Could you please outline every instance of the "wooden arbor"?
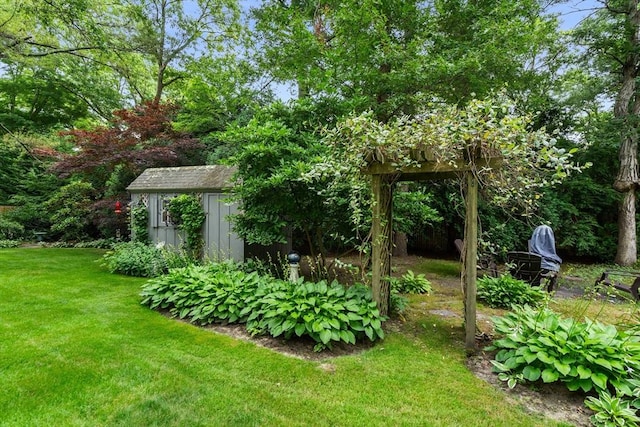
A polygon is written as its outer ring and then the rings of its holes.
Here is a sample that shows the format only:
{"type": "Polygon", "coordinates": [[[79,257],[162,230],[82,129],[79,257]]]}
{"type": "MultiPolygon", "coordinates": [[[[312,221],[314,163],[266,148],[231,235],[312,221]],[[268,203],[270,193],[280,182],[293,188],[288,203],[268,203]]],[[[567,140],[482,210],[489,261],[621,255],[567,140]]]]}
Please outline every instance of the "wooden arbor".
{"type": "Polygon", "coordinates": [[[476,310],[477,249],[477,211],[478,181],[474,171],[487,167],[499,167],[501,158],[486,158],[478,157],[474,161],[462,160],[445,163],[440,163],[433,160],[422,160],[415,166],[397,168],[395,164],[373,160],[362,172],[372,176],[373,209],[372,224],[372,286],[373,296],[382,315],[387,315],[389,308],[390,286],[388,279],[391,275],[392,233],[392,205],[394,184],[399,181],[418,181],[457,178],[463,175],[466,183],[465,192],[466,210],[464,240],[465,244],[463,272],[465,319],[465,345],[467,352],[475,352],[476,310]]]}

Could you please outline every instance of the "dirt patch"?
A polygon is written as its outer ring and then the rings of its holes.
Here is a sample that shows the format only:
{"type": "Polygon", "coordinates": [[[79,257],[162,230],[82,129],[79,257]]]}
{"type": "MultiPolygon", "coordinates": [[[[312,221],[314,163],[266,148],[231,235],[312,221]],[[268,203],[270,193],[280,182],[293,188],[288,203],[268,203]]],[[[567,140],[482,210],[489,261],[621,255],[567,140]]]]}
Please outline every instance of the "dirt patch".
{"type": "Polygon", "coordinates": [[[315,341],[307,337],[302,337],[289,340],[285,340],[281,338],[274,338],[270,336],[251,336],[246,329],[245,325],[234,324],[232,325],[214,325],[205,326],[204,328],[238,339],[253,343],[259,346],[270,349],[287,356],[305,360],[318,361],[326,361],[336,357],[360,353],[373,347],[373,342],[365,341],[360,342],[355,345],[351,345],[341,342],[333,344],[331,349],[327,349],[321,352],[314,351],[315,341]]]}

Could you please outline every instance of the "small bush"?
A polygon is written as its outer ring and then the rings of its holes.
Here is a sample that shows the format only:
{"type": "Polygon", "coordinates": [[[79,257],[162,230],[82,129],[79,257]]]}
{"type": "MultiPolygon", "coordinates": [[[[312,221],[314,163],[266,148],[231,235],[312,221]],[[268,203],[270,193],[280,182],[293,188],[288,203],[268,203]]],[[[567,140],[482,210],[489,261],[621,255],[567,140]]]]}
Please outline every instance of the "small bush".
{"type": "Polygon", "coordinates": [[[110,272],[140,277],[155,277],[166,272],[167,268],[166,264],[162,251],[154,246],[150,246],[140,242],[126,242],[113,245],[112,250],[108,251],[103,257],[104,265],[108,268],[110,272]]]}
{"type": "Polygon", "coordinates": [[[637,416],[637,408],[633,408],[627,400],[617,397],[611,396],[608,392],[604,392],[598,398],[591,396],[586,398],[585,405],[596,413],[589,418],[594,426],[612,427],[635,426],[640,425],[640,417],[637,416]]]}
{"type": "Polygon", "coordinates": [[[358,285],[346,288],[336,282],[329,284],[324,281],[316,283],[300,280],[296,283],[275,279],[269,276],[261,276],[255,272],[248,273],[241,270],[241,266],[229,262],[224,264],[216,263],[206,266],[190,266],[171,270],[166,275],[150,280],[142,289],[142,304],[155,308],[168,309],[174,315],[202,324],[215,322],[230,323],[247,323],[247,330],[253,334],[269,334],[275,337],[282,336],[287,339],[297,336],[308,336],[317,342],[316,350],[330,348],[333,342],[343,342],[355,344],[356,340],[366,337],[373,341],[384,337],[381,325],[384,319],[379,313],[367,287],[358,285]]]}
{"type": "Polygon", "coordinates": [[[2,239],[4,240],[0,240],[0,248],[12,248],[20,246],[20,241],[16,240],[10,240],[2,239]]]}
{"type": "Polygon", "coordinates": [[[24,227],[19,223],[10,219],[9,219],[2,215],[0,215],[0,240],[14,240],[24,235],[24,227]]]}
{"type": "Polygon", "coordinates": [[[510,309],[514,306],[525,306],[523,305],[537,306],[547,297],[547,293],[539,287],[533,287],[523,281],[506,274],[497,278],[485,276],[477,280],[477,298],[486,303],[489,307],[510,309]]]}
{"type": "Polygon", "coordinates": [[[640,338],[629,331],[619,331],[613,326],[594,321],[579,322],[572,319],[563,319],[557,314],[546,308],[538,311],[528,307],[521,307],[510,313],[493,319],[496,332],[503,336],[492,344],[487,350],[498,350],[493,364],[500,377],[513,387],[518,380],[533,382],[540,380],[546,383],[561,381],[572,391],[581,390],[585,392],[595,391],[600,394],[612,388],[618,396],[633,396],[635,392],[632,376],[640,372],[640,338]]]}
{"type": "Polygon", "coordinates": [[[391,288],[395,291],[404,294],[418,294],[431,293],[432,289],[431,284],[424,274],[415,275],[410,269],[400,278],[391,278],[391,288]]]}
{"type": "Polygon", "coordinates": [[[245,273],[235,268],[230,264],[213,264],[208,266],[201,266],[193,265],[186,267],[173,269],[167,274],[152,280],[144,286],[141,294],[143,297],[142,304],[155,308],[169,309],[172,314],[181,318],[189,318],[193,323],[206,324],[217,322],[228,323],[242,323],[246,322],[247,314],[239,315],[255,294],[260,284],[260,277],[255,273],[245,273]]]}
{"type": "Polygon", "coordinates": [[[347,288],[334,281],[330,285],[325,281],[315,282],[305,282],[301,278],[295,285],[283,281],[274,289],[264,288],[259,291],[256,307],[246,308],[245,312],[252,311],[247,321],[247,329],[254,334],[267,332],[275,337],[283,335],[286,340],[294,335],[299,336],[308,335],[318,343],[316,350],[331,348],[331,341],[355,344],[357,338],[366,336],[372,341],[385,337],[381,325],[383,319],[376,307],[376,303],[372,301],[369,289],[363,285],[357,285],[347,288]]]}

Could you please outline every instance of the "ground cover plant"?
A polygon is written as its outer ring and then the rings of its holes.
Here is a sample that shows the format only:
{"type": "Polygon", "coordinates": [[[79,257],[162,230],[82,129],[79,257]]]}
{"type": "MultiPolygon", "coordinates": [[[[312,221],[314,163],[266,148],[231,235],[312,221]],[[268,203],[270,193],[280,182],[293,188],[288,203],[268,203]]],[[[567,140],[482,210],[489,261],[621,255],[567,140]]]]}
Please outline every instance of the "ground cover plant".
{"type": "Polygon", "coordinates": [[[486,276],[478,278],[477,283],[477,298],[493,308],[503,308],[508,309],[514,306],[532,305],[533,306],[537,305],[543,301],[547,295],[545,291],[539,287],[533,287],[521,280],[513,278],[509,273],[494,277],[486,276]]]}
{"type": "Polygon", "coordinates": [[[545,307],[538,310],[527,306],[517,308],[501,317],[494,318],[495,330],[501,336],[486,349],[497,351],[493,364],[500,377],[512,387],[519,382],[563,382],[570,391],[596,392],[598,398],[591,397],[587,402],[590,408],[598,411],[592,420],[596,425],[629,425],[633,417],[626,415],[640,411],[639,391],[635,386],[640,378],[640,337],[633,328],[627,330],[588,319],[581,321],[563,317],[545,307]],[[617,418],[623,418],[627,424],[616,422],[617,418]]]}
{"type": "Polygon", "coordinates": [[[232,263],[212,263],[205,266],[190,266],[171,270],[167,274],[149,281],[142,289],[142,304],[155,308],[169,309],[172,314],[199,324],[219,322],[228,323],[247,323],[247,329],[253,334],[268,334],[275,337],[282,336],[286,339],[307,336],[315,340],[317,350],[329,349],[334,341],[352,344],[366,337],[373,341],[383,338],[382,323],[385,319],[380,314],[368,288],[362,285],[356,285],[346,288],[335,281],[329,284],[325,281],[307,282],[302,278],[292,283],[256,273],[246,273],[238,266],[232,263]]]}
{"type": "Polygon", "coordinates": [[[533,426],[560,425],[524,411],[519,405],[504,403],[505,395],[467,370],[460,325],[453,325],[433,315],[412,311],[405,322],[386,335],[383,343],[361,352],[335,358],[306,360],[290,357],[184,322],[177,321],[141,305],[139,292],[146,279],[111,274],[101,263],[103,251],[91,249],[18,248],[0,250],[0,389],[0,424],[4,426],[47,425],[149,425],[182,426],[186,425],[361,426],[416,425],[533,426]]]}

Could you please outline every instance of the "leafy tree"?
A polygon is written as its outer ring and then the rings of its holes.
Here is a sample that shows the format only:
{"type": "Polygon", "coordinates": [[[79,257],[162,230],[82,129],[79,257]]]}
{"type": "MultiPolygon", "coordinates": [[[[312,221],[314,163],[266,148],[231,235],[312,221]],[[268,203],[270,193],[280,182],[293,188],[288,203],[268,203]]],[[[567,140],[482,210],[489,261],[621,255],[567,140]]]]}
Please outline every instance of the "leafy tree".
{"type": "Polygon", "coordinates": [[[129,10],[134,19],[135,31],[132,42],[135,50],[149,57],[154,65],[155,76],[155,92],[152,99],[156,103],[161,101],[164,89],[184,76],[184,65],[194,60],[194,53],[200,50],[200,45],[205,45],[209,53],[217,52],[224,42],[233,38],[239,31],[237,22],[240,15],[237,0],[198,0],[188,5],[184,2],[167,0],[128,0],[129,10]]]}
{"type": "Polygon", "coordinates": [[[636,189],[640,179],[638,175],[638,136],[637,131],[640,103],[636,81],[640,67],[640,16],[638,0],[608,0],[603,2],[603,7],[582,23],[575,32],[577,40],[586,47],[585,64],[592,70],[605,78],[607,83],[605,95],[610,95],[613,99],[613,122],[619,130],[620,142],[618,152],[619,162],[617,175],[613,185],[623,196],[618,209],[618,243],[615,262],[621,265],[633,265],[637,260],[636,209],[636,189]]]}
{"type": "Polygon", "coordinates": [[[50,212],[51,230],[54,234],[67,241],[84,240],[91,235],[89,218],[91,210],[91,205],[93,201],[93,187],[88,183],[79,181],[75,181],[62,187],[47,200],[44,207],[50,212]]]}
{"type": "Polygon", "coordinates": [[[5,63],[5,74],[0,79],[0,124],[1,122],[0,134],[8,131],[45,132],[50,129],[70,126],[79,119],[83,119],[89,116],[87,105],[74,95],[65,89],[57,82],[58,78],[50,69],[33,66],[27,64],[5,63]]]}
{"type": "Polygon", "coordinates": [[[437,96],[454,103],[464,102],[476,96],[481,97],[506,83],[521,91],[533,85],[537,67],[528,66],[551,50],[556,42],[557,21],[552,17],[544,15],[540,3],[534,0],[469,2],[443,0],[426,2],[411,0],[362,0],[312,2],[271,0],[253,11],[257,21],[256,28],[263,40],[257,53],[261,66],[280,82],[297,84],[299,97],[332,97],[349,104],[359,112],[371,108],[382,122],[403,113],[410,114],[426,99],[437,96]]]}
{"type": "Polygon", "coordinates": [[[127,185],[147,167],[157,167],[202,164],[202,145],[188,135],[174,130],[171,123],[177,108],[169,104],[157,104],[149,102],[130,110],[119,110],[114,113],[114,118],[108,127],[99,127],[92,130],[75,130],[62,133],[75,145],[75,152],[66,156],[54,166],[54,170],[62,177],[78,175],[93,185],[99,195],[104,196],[108,189],[110,194],[123,193],[127,185]]]}

